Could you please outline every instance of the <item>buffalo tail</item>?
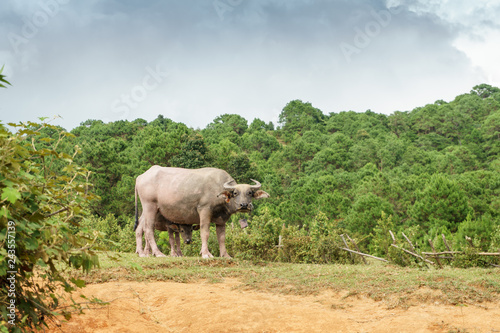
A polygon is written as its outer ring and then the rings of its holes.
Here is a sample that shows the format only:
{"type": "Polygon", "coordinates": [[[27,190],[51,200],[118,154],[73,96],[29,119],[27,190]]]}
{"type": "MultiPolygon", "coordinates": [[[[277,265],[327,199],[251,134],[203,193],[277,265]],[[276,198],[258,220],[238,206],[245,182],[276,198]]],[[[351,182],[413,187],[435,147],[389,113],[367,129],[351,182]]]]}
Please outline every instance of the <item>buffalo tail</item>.
{"type": "Polygon", "coordinates": [[[133,229],[135,232],[138,226],[138,213],[137,196],[137,189],[135,186],[135,220],[134,229],[133,229]]]}

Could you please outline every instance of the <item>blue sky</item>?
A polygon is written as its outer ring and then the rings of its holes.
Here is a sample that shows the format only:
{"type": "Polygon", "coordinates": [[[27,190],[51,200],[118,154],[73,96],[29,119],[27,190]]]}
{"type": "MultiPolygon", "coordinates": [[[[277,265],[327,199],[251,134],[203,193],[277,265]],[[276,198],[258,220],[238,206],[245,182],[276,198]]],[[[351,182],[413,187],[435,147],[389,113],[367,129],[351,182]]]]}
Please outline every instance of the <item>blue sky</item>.
{"type": "Polygon", "coordinates": [[[4,73],[14,86],[0,90],[0,119],[3,123],[34,120],[41,116],[62,116],[53,122],[70,130],[89,118],[110,121],[141,118],[151,121],[159,114],[195,128],[203,128],[217,116],[227,113],[240,114],[250,122],[255,118],[276,123],[282,109],[290,100],[299,99],[309,102],[326,113],[352,110],[364,113],[367,109],[384,114],[412,109],[440,99],[449,100],[481,83],[500,86],[500,7],[499,1],[376,0],[356,1],[270,0],[216,0],[168,1],[49,0],[27,1],[5,0],[0,3],[0,65],[5,64],[4,73]]]}

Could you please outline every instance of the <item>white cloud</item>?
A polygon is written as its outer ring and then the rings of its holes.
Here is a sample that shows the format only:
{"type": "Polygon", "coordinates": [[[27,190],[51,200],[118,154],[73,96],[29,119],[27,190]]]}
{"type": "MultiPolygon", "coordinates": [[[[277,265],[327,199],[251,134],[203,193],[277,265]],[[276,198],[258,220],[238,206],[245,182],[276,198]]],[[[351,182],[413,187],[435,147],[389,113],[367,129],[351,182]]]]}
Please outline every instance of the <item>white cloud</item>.
{"type": "Polygon", "coordinates": [[[458,49],[464,52],[471,61],[474,66],[480,69],[485,82],[496,86],[500,86],[500,63],[498,59],[500,59],[500,30],[485,29],[481,39],[471,38],[467,36],[463,36],[457,39],[454,44],[458,49]]]}
{"type": "Polygon", "coordinates": [[[473,1],[461,0],[431,1],[420,1],[411,6],[415,12],[425,15],[433,14],[441,19],[448,28],[454,32],[454,39],[451,46],[464,53],[471,63],[474,68],[476,77],[482,81],[491,85],[500,86],[500,47],[500,24],[497,17],[500,13],[500,2],[493,0],[481,0],[473,1]]]}

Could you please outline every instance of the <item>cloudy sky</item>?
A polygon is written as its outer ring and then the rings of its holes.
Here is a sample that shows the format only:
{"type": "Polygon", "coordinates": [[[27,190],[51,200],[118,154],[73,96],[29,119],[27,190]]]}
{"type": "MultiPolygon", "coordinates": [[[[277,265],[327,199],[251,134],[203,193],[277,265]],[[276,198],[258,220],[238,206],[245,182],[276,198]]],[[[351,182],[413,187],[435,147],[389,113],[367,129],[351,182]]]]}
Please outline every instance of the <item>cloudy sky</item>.
{"type": "Polygon", "coordinates": [[[309,102],[326,113],[351,110],[363,112],[370,108],[373,112],[388,114],[398,110],[403,111],[442,99],[448,101],[481,83],[500,86],[500,2],[495,0],[323,0],[122,0],[38,0],[32,1],[2,0],[0,4],[0,66],[5,65],[4,73],[13,86],[0,91],[0,119],[3,123],[34,120],[41,116],[62,116],[55,123],[70,130],[89,118],[110,121],[141,118],[151,121],[159,114],[194,128],[203,128],[217,116],[227,113],[241,114],[250,122],[255,118],[276,123],[283,107],[291,100],[298,99],[309,102]]]}

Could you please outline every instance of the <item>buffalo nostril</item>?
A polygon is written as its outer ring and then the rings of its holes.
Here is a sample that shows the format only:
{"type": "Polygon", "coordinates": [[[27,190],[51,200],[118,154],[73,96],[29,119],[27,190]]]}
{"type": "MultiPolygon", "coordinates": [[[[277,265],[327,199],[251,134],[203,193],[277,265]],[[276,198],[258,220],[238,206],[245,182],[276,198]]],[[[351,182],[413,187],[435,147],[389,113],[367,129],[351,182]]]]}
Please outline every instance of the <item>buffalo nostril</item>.
{"type": "Polygon", "coordinates": [[[191,242],[191,240],[186,240],[185,242],[186,244],[190,244],[191,242]]]}

